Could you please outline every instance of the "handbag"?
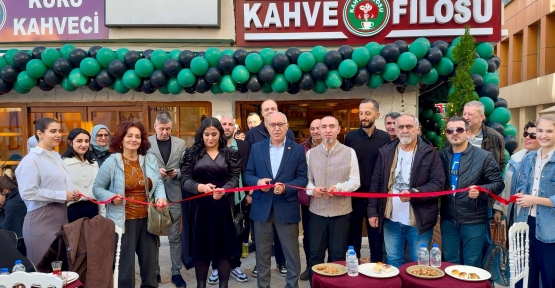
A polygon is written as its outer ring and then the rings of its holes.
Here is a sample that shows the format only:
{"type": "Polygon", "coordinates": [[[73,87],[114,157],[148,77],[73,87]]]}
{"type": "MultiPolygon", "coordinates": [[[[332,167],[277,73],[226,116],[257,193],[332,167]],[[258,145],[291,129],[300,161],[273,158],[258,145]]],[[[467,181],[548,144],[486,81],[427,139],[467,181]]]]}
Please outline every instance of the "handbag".
{"type": "Polygon", "coordinates": [[[509,259],[509,255],[508,251],[504,246],[502,241],[506,237],[503,237],[504,230],[502,225],[496,222],[495,227],[495,231],[493,239],[497,240],[490,246],[482,263],[483,269],[487,270],[492,275],[490,279],[497,284],[504,286],[509,286],[510,274],[509,259]]]}
{"type": "MultiPolygon", "coordinates": [[[[147,226],[147,231],[152,234],[156,235],[161,236],[167,235],[167,231],[173,223],[168,205],[159,211],[156,206],[149,205],[147,208],[148,215],[147,226]]],[[[143,164],[143,173],[145,185],[145,191],[147,194],[149,204],[155,204],[155,197],[150,197],[148,189],[148,180],[146,176],[146,157],[143,164]]]]}
{"type": "Polygon", "coordinates": [[[236,231],[236,235],[240,235],[243,232],[245,227],[244,222],[244,214],[242,213],[241,204],[242,201],[239,201],[239,211],[238,213],[234,215],[234,210],[232,206],[231,207],[231,212],[234,226],[236,231]]]}

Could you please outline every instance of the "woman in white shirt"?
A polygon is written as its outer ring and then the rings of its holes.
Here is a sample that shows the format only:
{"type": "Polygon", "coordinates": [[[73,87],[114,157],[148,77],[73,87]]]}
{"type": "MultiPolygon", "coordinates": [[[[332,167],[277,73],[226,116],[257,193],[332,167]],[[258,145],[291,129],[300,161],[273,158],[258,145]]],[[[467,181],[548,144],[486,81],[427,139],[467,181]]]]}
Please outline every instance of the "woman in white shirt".
{"type": "MultiPolygon", "coordinates": [[[[67,142],[67,149],[61,157],[69,170],[70,176],[74,189],[81,191],[81,193],[89,198],[96,200],[92,191],[92,188],[99,169],[99,165],[94,159],[90,145],[91,139],[89,132],[81,128],[75,128],[69,132],[67,142]]],[[[70,202],[67,204],[68,208],[68,220],[70,223],[81,218],[86,217],[91,219],[100,214],[105,217],[105,205],[98,205],[81,196],[78,202],[70,202]]]]}
{"type": "Polygon", "coordinates": [[[19,187],[19,192],[27,207],[27,213],[25,217],[22,232],[27,250],[27,257],[33,264],[37,265],[53,241],[63,225],[68,224],[66,202],[79,200],[79,190],[73,190],[69,172],[59,154],[52,149],[61,142],[61,125],[57,120],[49,118],[41,118],[35,124],[35,133],[38,143],[21,161],[15,172],[19,187]]]}

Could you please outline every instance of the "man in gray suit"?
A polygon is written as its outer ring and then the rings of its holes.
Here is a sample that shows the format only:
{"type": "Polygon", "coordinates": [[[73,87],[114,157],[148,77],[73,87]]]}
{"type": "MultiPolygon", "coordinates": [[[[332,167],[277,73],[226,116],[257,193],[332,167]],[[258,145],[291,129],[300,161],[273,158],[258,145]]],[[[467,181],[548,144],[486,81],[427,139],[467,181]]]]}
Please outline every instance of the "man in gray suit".
{"type": "MultiPolygon", "coordinates": [[[[168,112],[163,111],[158,114],[154,123],[154,127],[156,134],[148,137],[151,147],[148,152],[156,157],[159,167],[160,174],[164,183],[167,198],[169,201],[174,202],[182,199],[180,180],[180,163],[186,147],[184,140],[170,135],[172,128],[172,119],[168,112]]],[[[172,226],[168,230],[168,235],[170,246],[170,250],[172,265],[172,282],[179,288],[187,286],[180,273],[182,266],[182,250],[180,229],[181,219],[181,205],[174,204],[169,206],[173,222],[172,226]]],[[[157,265],[158,274],[159,276],[159,265],[157,265]]]]}

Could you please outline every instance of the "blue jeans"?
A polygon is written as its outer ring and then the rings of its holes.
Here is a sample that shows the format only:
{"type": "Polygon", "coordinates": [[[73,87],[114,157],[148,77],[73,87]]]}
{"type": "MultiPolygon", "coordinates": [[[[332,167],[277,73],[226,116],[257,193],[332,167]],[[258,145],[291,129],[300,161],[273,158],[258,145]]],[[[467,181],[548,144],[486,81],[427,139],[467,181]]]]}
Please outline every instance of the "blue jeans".
{"type": "Polygon", "coordinates": [[[406,225],[386,219],[385,218],[384,227],[384,240],[387,256],[388,264],[398,268],[405,263],[405,247],[407,240],[410,248],[410,253],[412,261],[418,261],[418,250],[423,243],[429,248],[433,234],[433,228],[422,234],[418,235],[418,231],[417,227],[410,226],[406,225]]]}
{"type": "Polygon", "coordinates": [[[464,224],[458,225],[451,221],[441,219],[441,235],[443,243],[450,243],[450,245],[443,245],[442,248],[445,261],[448,262],[473,266],[478,267],[482,267],[482,252],[486,239],[485,226],[488,224],[464,224]],[[462,258],[461,256],[461,243],[462,245],[462,258]],[[461,264],[461,258],[463,262],[461,264]]]}

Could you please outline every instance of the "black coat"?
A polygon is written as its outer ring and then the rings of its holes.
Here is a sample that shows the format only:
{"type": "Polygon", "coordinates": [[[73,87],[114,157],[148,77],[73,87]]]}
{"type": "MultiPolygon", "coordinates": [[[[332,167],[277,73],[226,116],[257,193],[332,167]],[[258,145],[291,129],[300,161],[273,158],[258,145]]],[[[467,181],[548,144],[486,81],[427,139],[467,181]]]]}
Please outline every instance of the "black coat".
{"type": "MultiPolygon", "coordinates": [[[[412,167],[410,181],[410,189],[414,188],[421,192],[433,192],[442,190],[445,184],[445,175],[441,161],[437,152],[428,140],[418,136],[417,148],[412,167]]],[[[394,155],[399,143],[399,139],[396,139],[381,148],[373,173],[372,180],[370,184],[370,191],[378,191],[381,193],[388,193],[388,183],[394,155]]],[[[415,215],[418,233],[422,234],[434,228],[439,210],[437,197],[426,197],[424,198],[411,198],[410,203],[415,215]]],[[[367,214],[368,218],[373,217],[379,217],[380,230],[383,227],[386,199],[370,198],[368,202],[367,214]]]]}
{"type": "Polygon", "coordinates": [[[103,163],[112,153],[109,152],[109,150],[105,151],[99,151],[93,148],[93,152],[92,155],[95,161],[97,161],[99,168],[103,163]]]}
{"type": "MultiPolygon", "coordinates": [[[[262,123],[255,127],[249,130],[246,135],[246,136],[245,140],[248,144],[250,148],[254,143],[257,143],[266,139],[270,138],[270,134],[269,133],[264,125],[264,121],[262,123]]],[[[295,136],[293,132],[289,129],[287,131],[286,137],[291,140],[295,142],[295,136]]]]}
{"type": "MultiPolygon", "coordinates": [[[[444,173],[449,176],[445,182],[444,190],[449,190],[462,188],[466,188],[473,185],[478,185],[492,192],[498,196],[505,187],[498,164],[490,152],[475,147],[469,143],[467,148],[462,154],[459,161],[458,180],[457,187],[452,187],[451,180],[451,163],[454,155],[450,146],[440,151],[440,157],[443,162],[443,167],[444,173]]],[[[488,200],[492,197],[485,193],[480,193],[477,199],[468,198],[468,192],[461,192],[454,195],[450,194],[441,198],[441,215],[442,219],[452,221],[458,224],[482,224],[488,222],[488,200]]]]}
{"type": "Polygon", "coordinates": [[[12,231],[16,233],[18,238],[23,237],[22,232],[23,223],[27,212],[27,208],[25,204],[22,200],[18,190],[14,190],[9,192],[6,196],[6,200],[3,207],[0,211],[0,229],[12,231]]]}

